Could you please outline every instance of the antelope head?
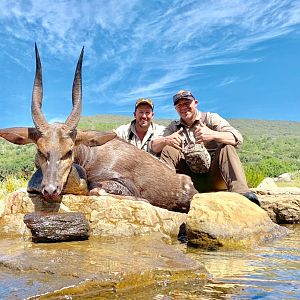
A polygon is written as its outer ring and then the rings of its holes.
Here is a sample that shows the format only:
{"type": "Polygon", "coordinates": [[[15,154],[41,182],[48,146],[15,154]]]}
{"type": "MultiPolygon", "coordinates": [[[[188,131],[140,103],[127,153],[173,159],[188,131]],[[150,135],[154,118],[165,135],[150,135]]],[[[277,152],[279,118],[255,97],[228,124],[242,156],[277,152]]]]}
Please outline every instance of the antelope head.
{"type": "Polygon", "coordinates": [[[77,126],[79,121],[82,107],[82,78],[81,74],[84,49],[83,47],[77,65],[74,78],[72,92],[72,98],[73,108],[67,120],[63,123],[59,123],[49,124],[41,111],[42,105],[43,91],[42,76],[42,69],[38,50],[35,44],[36,64],[36,71],[33,89],[31,110],[33,120],[35,127],[19,127],[0,129],[0,136],[10,142],[21,145],[32,143],[37,145],[36,165],[41,168],[43,176],[41,184],[41,190],[45,199],[53,199],[60,195],[70,173],[74,159],[74,150],[76,145],[81,144],[91,147],[99,146],[114,138],[116,134],[112,132],[104,133],[93,131],[85,131],[77,130],[77,126]]]}
{"type": "Polygon", "coordinates": [[[36,66],[36,71],[33,89],[31,110],[33,120],[35,127],[35,142],[37,146],[36,164],[41,168],[43,175],[43,179],[41,185],[42,192],[45,198],[53,198],[60,194],[70,172],[74,158],[74,150],[77,131],[77,127],[80,117],[82,106],[82,78],[81,74],[84,49],[83,47],[77,65],[73,82],[72,97],[73,108],[65,123],[59,123],[49,124],[46,120],[41,110],[43,94],[42,73],[41,63],[37,46],[35,44],[36,66]]]}

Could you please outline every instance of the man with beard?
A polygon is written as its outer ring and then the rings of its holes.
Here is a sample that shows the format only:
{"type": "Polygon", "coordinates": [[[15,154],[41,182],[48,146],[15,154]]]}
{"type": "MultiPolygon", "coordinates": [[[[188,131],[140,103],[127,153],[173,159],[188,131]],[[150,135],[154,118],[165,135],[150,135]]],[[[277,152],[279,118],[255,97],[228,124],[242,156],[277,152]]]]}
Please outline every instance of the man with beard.
{"type": "Polygon", "coordinates": [[[195,188],[200,192],[205,192],[223,190],[240,193],[256,204],[260,205],[259,201],[256,195],[249,190],[243,168],[237,153],[236,148],[243,143],[242,135],[224,119],[216,113],[206,112],[202,112],[197,109],[198,101],[189,90],[180,90],[173,97],[173,104],[180,118],[179,120],[171,122],[165,131],[166,139],[161,138],[155,143],[153,143],[153,151],[158,152],[162,150],[160,160],[164,162],[179,173],[187,174],[192,178],[195,188]]]}
{"type": "Polygon", "coordinates": [[[121,138],[141,149],[155,156],[159,156],[161,151],[155,152],[152,148],[152,144],[153,140],[157,138],[162,137],[166,127],[153,123],[154,111],[154,105],[152,100],[148,98],[141,98],[136,101],[134,115],[134,120],[128,124],[122,125],[115,130],[116,134],[121,138]]]}

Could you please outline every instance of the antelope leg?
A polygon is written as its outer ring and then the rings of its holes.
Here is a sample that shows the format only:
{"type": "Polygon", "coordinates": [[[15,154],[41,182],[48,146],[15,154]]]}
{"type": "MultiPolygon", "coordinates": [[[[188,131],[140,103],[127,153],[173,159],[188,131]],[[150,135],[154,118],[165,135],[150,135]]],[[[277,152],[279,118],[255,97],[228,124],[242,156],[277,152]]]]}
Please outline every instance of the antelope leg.
{"type": "Polygon", "coordinates": [[[135,196],[125,185],[119,182],[112,180],[108,180],[110,181],[102,181],[98,183],[90,184],[90,195],[102,195],[106,193],[118,195],[127,196],[135,196]]]}

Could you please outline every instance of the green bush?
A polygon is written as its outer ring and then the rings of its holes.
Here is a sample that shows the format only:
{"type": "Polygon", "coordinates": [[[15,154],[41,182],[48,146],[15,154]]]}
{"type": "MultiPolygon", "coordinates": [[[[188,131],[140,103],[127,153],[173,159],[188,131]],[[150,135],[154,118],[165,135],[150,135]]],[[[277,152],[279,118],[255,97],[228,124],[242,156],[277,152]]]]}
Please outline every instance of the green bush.
{"type": "Polygon", "coordinates": [[[269,177],[276,177],[283,173],[296,171],[299,167],[288,161],[285,161],[281,159],[276,157],[271,157],[273,158],[268,158],[262,161],[259,165],[260,169],[269,177]]]}
{"type": "Polygon", "coordinates": [[[265,177],[268,177],[264,171],[257,165],[246,165],[244,168],[247,181],[248,185],[250,188],[254,188],[258,186],[265,177]]]}
{"type": "Polygon", "coordinates": [[[282,174],[288,172],[290,173],[299,170],[300,168],[298,165],[293,163],[294,162],[285,161],[276,157],[266,158],[258,162],[244,162],[244,168],[246,177],[249,187],[256,187],[264,178],[269,177],[277,177],[282,174]]]}
{"type": "Polygon", "coordinates": [[[17,177],[12,175],[8,175],[4,180],[0,182],[0,189],[5,191],[8,193],[10,193],[16,190],[17,189],[28,186],[27,185],[27,179],[23,177],[17,177]]]}
{"type": "Polygon", "coordinates": [[[21,178],[26,178],[30,176],[33,172],[35,168],[34,161],[36,150],[35,145],[15,145],[10,143],[6,141],[0,141],[0,181],[5,180],[8,176],[12,175],[21,178]]]}

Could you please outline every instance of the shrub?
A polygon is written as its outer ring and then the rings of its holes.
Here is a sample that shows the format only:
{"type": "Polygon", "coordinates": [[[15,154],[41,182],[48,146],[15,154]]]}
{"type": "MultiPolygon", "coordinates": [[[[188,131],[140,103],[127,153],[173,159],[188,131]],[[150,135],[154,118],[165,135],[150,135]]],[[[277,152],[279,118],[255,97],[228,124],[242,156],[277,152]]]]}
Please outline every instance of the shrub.
{"type": "Polygon", "coordinates": [[[262,171],[258,165],[246,165],[244,168],[247,181],[248,185],[250,188],[254,188],[258,186],[265,177],[267,177],[263,170],[262,171]]]}
{"type": "Polygon", "coordinates": [[[274,157],[270,158],[268,158],[264,160],[259,163],[259,168],[269,177],[276,177],[283,173],[296,171],[298,168],[297,166],[281,159],[274,157]]]}
{"type": "Polygon", "coordinates": [[[27,186],[27,179],[23,177],[17,177],[13,175],[8,175],[4,180],[0,181],[0,200],[5,198],[7,195],[8,194],[20,188],[23,188],[27,186]]]}
{"type": "Polygon", "coordinates": [[[7,176],[13,175],[13,176],[21,178],[25,177],[26,178],[30,176],[34,171],[35,167],[34,163],[34,159],[36,150],[34,145],[29,145],[21,146],[12,144],[5,141],[0,141],[0,181],[5,180],[7,176]]]}

